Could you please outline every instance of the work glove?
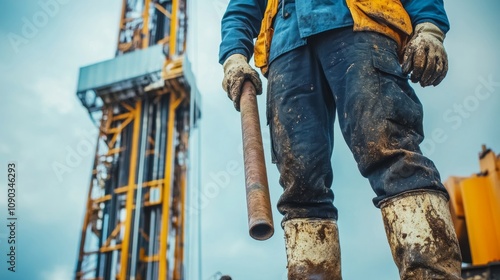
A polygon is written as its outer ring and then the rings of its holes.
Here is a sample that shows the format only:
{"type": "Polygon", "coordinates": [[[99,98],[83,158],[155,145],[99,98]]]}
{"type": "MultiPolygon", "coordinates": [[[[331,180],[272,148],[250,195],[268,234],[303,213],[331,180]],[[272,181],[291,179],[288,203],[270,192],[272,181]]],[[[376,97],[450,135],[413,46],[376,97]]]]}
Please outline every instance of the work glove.
{"type": "Polygon", "coordinates": [[[434,24],[426,22],[426,23],[417,24],[412,37],[406,47],[404,53],[402,68],[404,74],[407,75],[411,72],[411,81],[415,83],[420,82],[421,87],[425,87],[431,85],[436,86],[443,80],[447,73],[448,69],[448,60],[446,52],[443,45],[445,34],[434,24]]]}
{"type": "Polygon", "coordinates": [[[227,92],[229,98],[232,100],[237,111],[240,111],[240,99],[244,82],[248,80],[252,82],[256,90],[256,94],[258,95],[262,94],[262,84],[259,75],[248,63],[246,57],[240,54],[233,54],[227,58],[223,65],[224,71],[224,78],[222,84],[223,89],[227,92]]]}

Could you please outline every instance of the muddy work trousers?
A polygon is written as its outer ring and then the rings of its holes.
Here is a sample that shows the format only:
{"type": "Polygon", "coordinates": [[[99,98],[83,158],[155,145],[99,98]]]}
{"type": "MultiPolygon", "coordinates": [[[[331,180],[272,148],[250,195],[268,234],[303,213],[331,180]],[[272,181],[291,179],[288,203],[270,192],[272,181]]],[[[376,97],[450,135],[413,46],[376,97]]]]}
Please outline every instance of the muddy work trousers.
{"type": "Polygon", "coordinates": [[[337,211],[333,204],[334,195],[331,189],[333,178],[331,159],[334,141],[334,124],[336,112],[343,136],[354,156],[361,174],[367,178],[376,194],[374,204],[378,207],[381,201],[405,192],[424,189],[438,190],[448,195],[440,181],[439,174],[431,160],[422,155],[419,145],[423,139],[423,114],[421,104],[402,71],[398,60],[395,42],[384,35],[371,32],[353,32],[350,27],[327,32],[308,39],[308,44],[286,53],[272,62],[269,69],[268,82],[267,117],[271,132],[273,162],[277,164],[280,174],[280,183],[284,189],[278,203],[278,209],[284,216],[284,221],[296,218],[312,218],[337,219],[337,211]]]}

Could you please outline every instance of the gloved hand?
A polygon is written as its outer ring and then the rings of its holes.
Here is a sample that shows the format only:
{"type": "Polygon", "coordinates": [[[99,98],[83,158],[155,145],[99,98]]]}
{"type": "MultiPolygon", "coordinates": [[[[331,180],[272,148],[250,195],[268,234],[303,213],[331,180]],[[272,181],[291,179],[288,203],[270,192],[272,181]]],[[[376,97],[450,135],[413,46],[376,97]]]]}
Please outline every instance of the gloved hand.
{"type": "Polygon", "coordinates": [[[227,58],[223,65],[224,71],[224,78],[222,84],[223,89],[227,92],[228,96],[233,102],[236,109],[238,112],[240,109],[240,100],[242,88],[245,81],[248,80],[252,82],[255,87],[256,91],[258,95],[262,94],[262,84],[259,75],[248,63],[246,57],[240,54],[234,54],[227,58]]]}
{"type": "Polygon", "coordinates": [[[416,25],[413,36],[405,48],[402,69],[405,76],[411,72],[411,81],[415,83],[420,82],[421,86],[423,87],[431,85],[436,86],[443,80],[447,73],[448,69],[448,60],[446,52],[443,45],[445,35],[436,25],[427,22],[416,25]]]}

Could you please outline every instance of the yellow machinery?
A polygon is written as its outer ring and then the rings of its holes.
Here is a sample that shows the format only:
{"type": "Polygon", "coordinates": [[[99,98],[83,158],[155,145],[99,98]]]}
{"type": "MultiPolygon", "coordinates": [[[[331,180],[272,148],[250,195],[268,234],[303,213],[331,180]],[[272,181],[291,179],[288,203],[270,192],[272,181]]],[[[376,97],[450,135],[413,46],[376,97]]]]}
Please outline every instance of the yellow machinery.
{"type": "Polygon", "coordinates": [[[75,279],[186,279],[198,276],[186,277],[185,263],[186,255],[185,248],[187,209],[189,194],[188,172],[190,160],[191,133],[196,126],[199,115],[198,93],[189,78],[189,65],[185,59],[186,33],[186,0],[123,0],[116,58],[80,68],[77,95],[99,127],[96,151],[81,236],[75,279]]]}
{"type": "Polygon", "coordinates": [[[470,177],[450,177],[444,184],[451,195],[450,206],[464,261],[463,274],[464,279],[474,279],[481,280],[500,279],[500,156],[484,146],[479,156],[480,160],[480,172],[470,177]]]}

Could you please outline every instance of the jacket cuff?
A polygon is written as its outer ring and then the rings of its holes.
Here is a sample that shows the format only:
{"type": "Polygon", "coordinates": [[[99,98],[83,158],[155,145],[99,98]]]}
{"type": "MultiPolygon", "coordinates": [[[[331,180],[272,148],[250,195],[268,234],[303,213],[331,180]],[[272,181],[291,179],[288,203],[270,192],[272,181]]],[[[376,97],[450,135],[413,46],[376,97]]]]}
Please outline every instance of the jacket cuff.
{"type": "Polygon", "coordinates": [[[231,55],[236,54],[240,54],[246,57],[247,61],[248,62],[249,62],[249,58],[252,56],[247,54],[245,49],[236,49],[231,51],[227,53],[226,54],[226,55],[219,60],[219,62],[222,66],[224,63],[231,55]]]}
{"type": "Polygon", "coordinates": [[[441,23],[432,19],[422,19],[413,23],[413,30],[419,24],[429,22],[427,23],[431,23],[438,27],[443,33],[444,34],[445,34],[449,31],[449,27],[444,25],[441,23]]]}

